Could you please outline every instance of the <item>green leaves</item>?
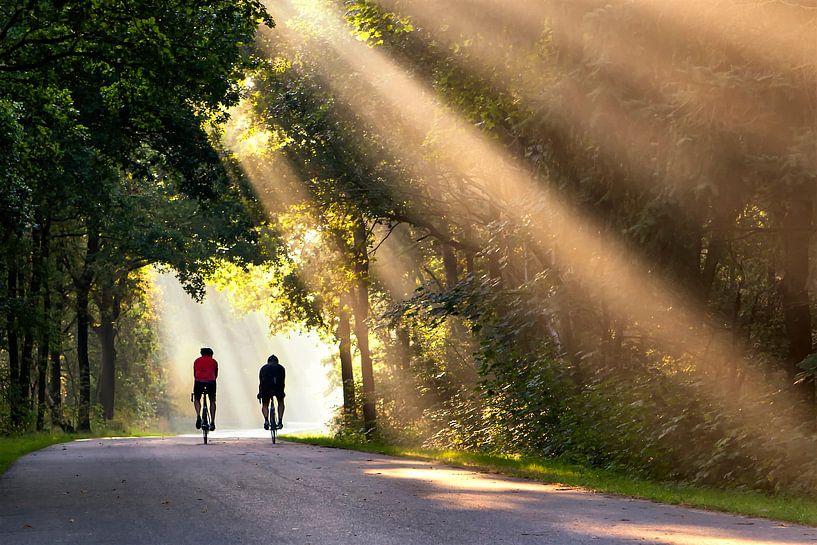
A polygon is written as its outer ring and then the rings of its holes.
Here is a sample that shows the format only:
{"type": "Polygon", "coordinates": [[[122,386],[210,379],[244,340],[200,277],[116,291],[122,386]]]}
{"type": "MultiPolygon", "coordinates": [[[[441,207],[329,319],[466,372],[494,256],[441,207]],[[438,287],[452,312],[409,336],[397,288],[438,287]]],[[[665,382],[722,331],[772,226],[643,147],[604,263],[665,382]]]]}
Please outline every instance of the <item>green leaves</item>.
{"type": "Polygon", "coordinates": [[[817,376],[817,353],[811,353],[807,357],[797,364],[797,368],[803,370],[795,375],[795,384],[807,384],[811,383],[812,377],[817,376]]]}

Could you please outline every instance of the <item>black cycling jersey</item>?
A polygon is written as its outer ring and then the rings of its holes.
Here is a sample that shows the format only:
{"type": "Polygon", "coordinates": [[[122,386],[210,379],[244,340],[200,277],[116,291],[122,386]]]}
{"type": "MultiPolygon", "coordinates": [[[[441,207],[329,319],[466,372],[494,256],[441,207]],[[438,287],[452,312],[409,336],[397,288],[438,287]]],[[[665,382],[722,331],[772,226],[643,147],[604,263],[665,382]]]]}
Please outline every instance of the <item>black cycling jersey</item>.
{"type": "Polygon", "coordinates": [[[259,374],[259,389],[262,391],[269,390],[283,393],[285,386],[285,370],[283,366],[278,363],[268,363],[261,367],[259,374]]]}

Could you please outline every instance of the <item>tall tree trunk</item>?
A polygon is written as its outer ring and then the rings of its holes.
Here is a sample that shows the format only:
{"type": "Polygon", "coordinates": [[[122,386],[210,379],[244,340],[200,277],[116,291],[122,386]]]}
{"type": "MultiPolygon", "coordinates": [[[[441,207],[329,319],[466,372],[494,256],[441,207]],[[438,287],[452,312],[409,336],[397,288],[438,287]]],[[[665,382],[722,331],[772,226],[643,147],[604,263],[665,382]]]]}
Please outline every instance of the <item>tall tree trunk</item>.
{"type": "Polygon", "coordinates": [[[354,228],[353,234],[355,262],[356,284],[355,293],[352,299],[352,310],[355,321],[355,335],[360,353],[361,365],[363,409],[365,432],[367,437],[371,438],[376,430],[376,413],[373,365],[369,346],[368,329],[369,295],[369,263],[367,243],[367,230],[364,222],[359,219],[354,228]]]}
{"type": "Polygon", "coordinates": [[[22,421],[19,388],[20,360],[17,313],[18,301],[18,265],[15,244],[11,242],[7,256],[7,291],[6,318],[9,364],[9,398],[12,426],[18,427],[22,421]]]}
{"type": "Polygon", "coordinates": [[[79,394],[78,421],[77,425],[78,431],[90,432],[91,389],[90,384],[90,364],[88,346],[88,341],[90,321],[89,316],[89,295],[94,275],[91,266],[99,249],[99,235],[94,225],[89,221],[87,249],[83,271],[76,284],[76,332],[77,355],[79,370],[79,394]]]}
{"type": "Polygon", "coordinates": [[[34,363],[34,332],[33,324],[26,324],[24,329],[17,389],[18,395],[18,401],[20,410],[18,416],[20,420],[16,424],[23,429],[28,430],[30,425],[31,405],[31,373],[34,363]]]}
{"type": "MultiPolygon", "coordinates": [[[[814,213],[814,188],[812,183],[802,188],[797,197],[791,199],[783,219],[784,276],[782,283],[782,291],[785,323],[788,342],[787,371],[792,380],[799,370],[797,365],[813,351],[812,332],[812,325],[809,302],[808,280],[809,276],[809,252],[811,241],[812,220],[814,213]]],[[[796,390],[806,407],[806,418],[812,422],[815,417],[815,386],[814,377],[809,377],[796,386],[796,390]]]]}
{"type": "Polygon", "coordinates": [[[46,327],[38,345],[37,364],[37,400],[36,423],[36,429],[40,431],[44,430],[46,403],[47,374],[49,346],[49,338],[48,327],[46,327]]]}
{"type": "Polygon", "coordinates": [[[103,408],[103,415],[106,420],[112,420],[114,416],[115,390],[115,367],[116,359],[115,336],[116,335],[114,322],[107,315],[102,318],[100,326],[96,331],[99,337],[101,345],[101,356],[102,362],[100,382],[101,384],[100,401],[103,408]]]}
{"type": "Polygon", "coordinates": [[[54,348],[50,350],[49,357],[51,366],[50,370],[49,393],[51,413],[51,422],[53,426],[59,426],[66,432],[66,424],[63,418],[62,411],[62,376],[61,355],[60,351],[56,348],[59,344],[55,338],[54,348]]]}
{"type": "Polygon", "coordinates": [[[341,367],[344,413],[348,415],[354,414],[355,410],[355,390],[351,348],[351,332],[349,303],[352,296],[345,294],[340,297],[339,308],[339,322],[337,334],[339,341],[339,355],[341,363],[341,367]]]}
{"type": "Polygon", "coordinates": [[[90,283],[82,283],[76,287],[76,332],[77,354],[79,369],[79,385],[80,391],[77,427],[79,431],[86,432],[90,431],[90,409],[91,399],[90,376],[90,365],[88,349],[89,321],[89,299],[90,283]]]}
{"type": "Polygon", "coordinates": [[[26,302],[26,308],[32,310],[35,318],[27,320],[23,328],[23,338],[18,381],[19,402],[21,409],[22,422],[18,423],[25,428],[29,426],[31,410],[31,373],[34,366],[34,352],[35,336],[41,336],[41,332],[45,327],[45,316],[37,317],[37,312],[44,270],[43,255],[43,245],[44,237],[42,220],[38,218],[32,231],[32,266],[26,302]]]}
{"type": "Polygon", "coordinates": [[[62,337],[62,316],[64,311],[65,299],[65,294],[58,293],[57,303],[53,311],[51,322],[53,335],[52,336],[49,348],[50,369],[49,392],[48,392],[52,426],[59,426],[66,432],[67,425],[64,421],[62,413],[62,370],[61,359],[62,337]]]}
{"type": "Polygon", "coordinates": [[[116,287],[112,282],[106,279],[102,284],[98,304],[100,311],[100,325],[95,330],[100,340],[102,364],[100,382],[100,399],[103,409],[103,415],[106,420],[112,420],[114,416],[116,376],[116,348],[115,343],[117,331],[116,324],[120,314],[121,300],[120,294],[124,280],[118,282],[116,287]]]}
{"type": "Polygon", "coordinates": [[[43,321],[40,332],[37,355],[37,395],[36,428],[39,432],[44,429],[46,404],[46,390],[48,358],[52,324],[52,315],[49,273],[47,268],[50,258],[50,232],[51,222],[49,216],[43,223],[40,243],[41,251],[42,283],[42,315],[43,321]]]}

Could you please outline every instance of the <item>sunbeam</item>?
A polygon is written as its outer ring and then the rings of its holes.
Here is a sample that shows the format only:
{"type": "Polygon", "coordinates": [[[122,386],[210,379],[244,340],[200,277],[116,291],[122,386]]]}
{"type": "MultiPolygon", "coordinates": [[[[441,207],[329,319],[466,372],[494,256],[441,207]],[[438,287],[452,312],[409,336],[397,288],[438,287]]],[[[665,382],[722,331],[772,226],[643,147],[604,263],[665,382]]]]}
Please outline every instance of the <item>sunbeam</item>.
{"type": "MultiPolygon", "coordinates": [[[[274,7],[274,11],[295,24],[304,24],[296,17],[319,18],[321,31],[320,47],[330,47],[342,65],[322,66],[327,82],[337,96],[373,127],[379,128],[394,155],[400,157],[406,149],[416,149],[426,143],[429,134],[444,134],[446,139],[437,139],[432,146],[444,171],[452,178],[471,180],[511,221],[530,225],[540,239],[552,241],[558,263],[569,268],[571,274],[592,284],[600,267],[606,270],[607,287],[602,294],[610,307],[632,318],[637,325],[646,327],[672,351],[700,355],[701,345],[708,345],[709,357],[725,361],[742,361],[741,348],[717,336],[718,327],[709,327],[706,312],[689,301],[681,289],[662,279],[654,265],[645,262],[596,223],[595,219],[570,206],[558,195],[541,184],[525,165],[437,100],[433,91],[406,69],[376,48],[371,48],[349,37],[344,22],[319,3],[283,3],[274,7]],[[337,73],[355,74],[380,101],[355,107],[359,103],[360,89],[344,85],[332,78],[337,73]],[[401,120],[399,128],[391,124],[384,126],[382,119],[401,120]],[[705,343],[701,335],[711,336],[705,343]]],[[[763,378],[744,365],[741,370],[748,378],[745,383],[747,395],[753,397],[772,391],[763,378]]],[[[724,397],[720,384],[712,384],[708,391],[713,397],[724,397]]],[[[305,39],[283,29],[280,33],[286,40],[305,39]]]]}

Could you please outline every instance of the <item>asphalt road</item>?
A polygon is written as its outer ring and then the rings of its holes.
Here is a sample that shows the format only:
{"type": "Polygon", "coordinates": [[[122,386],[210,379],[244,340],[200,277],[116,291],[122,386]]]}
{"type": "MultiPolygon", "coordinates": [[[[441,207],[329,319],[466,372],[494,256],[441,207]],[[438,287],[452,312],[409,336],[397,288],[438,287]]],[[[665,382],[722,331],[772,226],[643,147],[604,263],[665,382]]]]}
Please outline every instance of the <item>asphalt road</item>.
{"type": "Polygon", "coordinates": [[[272,446],[268,438],[226,437],[217,430],[206,447],[198,437],[89,440],[56,445],[24,457],[0,478],[0,545],[57,544],[167,544],[408,545],[587,544],[780,545],[817,543],[817,529],[662,505],[460,469],[430,463],[282,442],[272,446]]]}

